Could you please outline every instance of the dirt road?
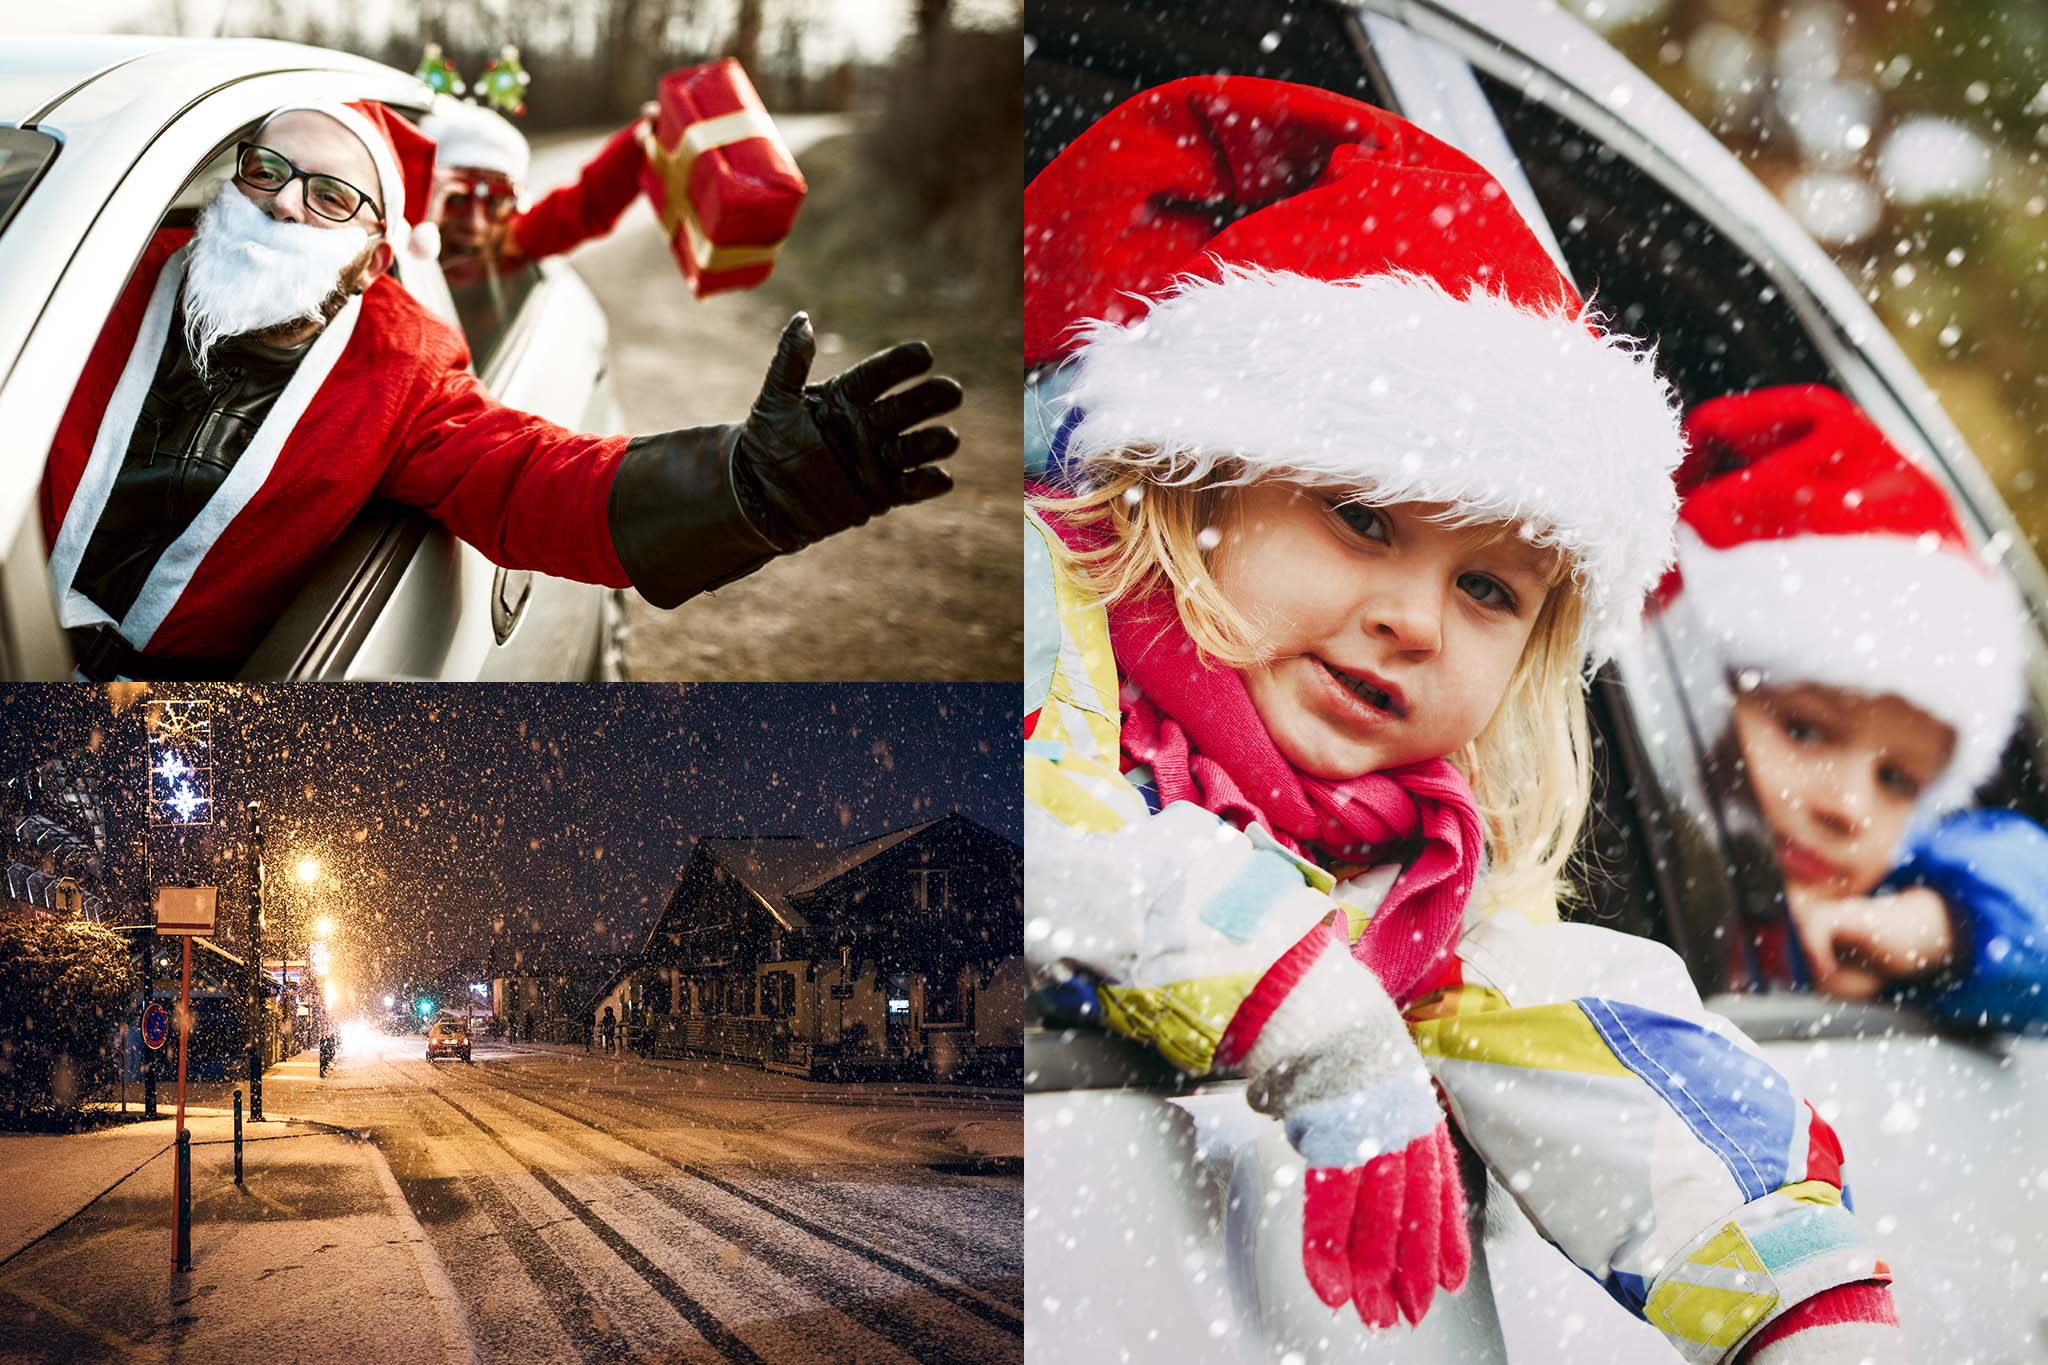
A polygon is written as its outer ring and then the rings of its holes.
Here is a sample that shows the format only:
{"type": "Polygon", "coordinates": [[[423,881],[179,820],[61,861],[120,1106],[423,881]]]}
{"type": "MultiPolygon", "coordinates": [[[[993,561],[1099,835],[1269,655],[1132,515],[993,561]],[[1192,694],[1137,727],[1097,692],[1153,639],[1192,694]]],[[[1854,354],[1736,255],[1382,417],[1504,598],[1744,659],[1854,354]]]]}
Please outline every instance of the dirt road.
{"type": "MultiPolygon", "coordinates": [[[[965,407],[952,421],[963,440],[951,466],[958,487],[944,499],[895,512],[664,614],[633,597],[626,665],[636,680],[1008,680],[1017,677],[1021,655],[1020,424],[1017,392],[984,383],[970,387],[965,407]]],[[[585,245],[569,257],[609,315],[616,382],[628,429],[636,432],[735,420],[754,397],[789,309],[755,291],[692,299],[645,201],[637,203],[610,237],[585,245]]],[[[568,180],[602,140],[592,135],[537,140],[531,182],[537,193],[568,180]]],[[[821,349],[814,375],[834,373],[897,337],[842,334],[831,316],[816,312],[821,349]]],[[[844,128],[844,121],[830,116],[782,121],[801,163],[805,147],[844,128]]]]}

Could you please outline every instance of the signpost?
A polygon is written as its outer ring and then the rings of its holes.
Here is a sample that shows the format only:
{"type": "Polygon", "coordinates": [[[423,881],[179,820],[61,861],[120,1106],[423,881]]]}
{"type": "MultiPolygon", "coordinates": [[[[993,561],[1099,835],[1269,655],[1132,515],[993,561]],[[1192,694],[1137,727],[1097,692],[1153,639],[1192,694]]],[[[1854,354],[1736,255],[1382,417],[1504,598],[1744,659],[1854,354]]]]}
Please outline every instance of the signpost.
{"type": "MultiPolygon", "coordinates": [[[[176,1272],[191,1269],[189,1140],[185,1120],[187,1070],[191,1024],[190,994],[192,937],[214,933],[217,891],[216,887],[160,887],[155,894],[155,933],[183,938],[182,972],[177,1018],[179,1029],[179,1061],[175,1132],[179,1150],[174,1179],[174,1220],[173,1267],[176,1272]]],[[[162,1009],[152,1000],[150,1009],[162,1009]]],[[[145,1015],[145,1035],[149,1026],[145,1015]]]]}

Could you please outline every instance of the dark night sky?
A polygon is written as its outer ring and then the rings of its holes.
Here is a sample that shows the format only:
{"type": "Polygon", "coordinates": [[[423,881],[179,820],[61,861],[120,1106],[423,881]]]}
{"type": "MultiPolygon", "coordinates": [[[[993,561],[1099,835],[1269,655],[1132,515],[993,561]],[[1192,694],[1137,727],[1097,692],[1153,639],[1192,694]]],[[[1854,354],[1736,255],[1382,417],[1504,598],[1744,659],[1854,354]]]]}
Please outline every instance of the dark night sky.
{"type": "MultiPolygon", "coordinates": [[[[481,951],[495,932],[530,929],[589,933],[595,947],[634,947],[675,882],[693,838],[791,834],[844,843],[956,811],[1021,842],[1015,685],[309,685],[159,687],[154,696],[215,698],[215,805],[231,816],[214,835],[215,853],[240,865],[245,828],[238,812],[253,796],[267,811],[269,885],[301,914],[332,913],[343,923],[336,946],[361,968],[356,985],[373,990],[481,951]],[[309,892],[289,875],[302,853],[318,858],[324,874],[309,892]]],[[[117,877],[138,893],[145,741],[138,703],[117,715],[105,688],[55,684],[0,689],[0,777],[97,741],[110,800],[117,877]]],[[[158,877],[193,854],[158,836],[150,843],[158,877]]],[[[225,898],[232,877],[222,868],[223,918],[247,912],[225,898]]]]}

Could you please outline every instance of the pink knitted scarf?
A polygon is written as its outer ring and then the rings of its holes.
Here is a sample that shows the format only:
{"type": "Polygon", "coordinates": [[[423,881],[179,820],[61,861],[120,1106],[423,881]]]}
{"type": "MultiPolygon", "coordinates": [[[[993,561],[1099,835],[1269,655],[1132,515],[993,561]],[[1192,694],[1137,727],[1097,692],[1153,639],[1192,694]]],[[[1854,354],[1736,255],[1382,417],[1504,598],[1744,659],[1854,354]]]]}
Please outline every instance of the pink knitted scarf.
{"type": "MultiPolygon", "coordinates": [[[[1469,783],[1445,758],[1434,758],[1344,780],[1317,779],[1294,768],[1276,749],[1236,669],[1205,667],[1169,599],[1157,592],[1115,604],[1108,613],[1112,650],[1127,685],[1123,695],[1122,747],[1130,760],[1151,768],[1162,804],[1189,800],[1243,828],[1258,824],[1291,849],[1323,865],[1367,865],[1418,844],[1352,953],[1376,973],[1395,1001],[1405,1005],[1454,950],[1483,849],[1480,823],[1469,783]]],[[[1085,548],[1091,536],[1048,518],[1048,523],[1075,548],[1085,548]]]]}

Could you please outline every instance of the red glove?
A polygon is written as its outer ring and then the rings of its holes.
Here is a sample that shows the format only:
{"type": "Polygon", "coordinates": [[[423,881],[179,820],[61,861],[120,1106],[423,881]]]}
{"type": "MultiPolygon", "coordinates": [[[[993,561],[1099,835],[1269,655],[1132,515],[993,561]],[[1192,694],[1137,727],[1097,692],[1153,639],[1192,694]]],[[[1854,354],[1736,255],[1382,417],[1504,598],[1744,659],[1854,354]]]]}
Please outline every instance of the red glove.
{"type": "Polygon", "coordinates": [[[1367,1326],[1390,1327],[1400,1317],[1419,1324],[1438,1287],[1454,1292],[1466,1282],[1471,1250],[1457,1157],[1437,1095],[1398,1011],[1372,972],[1352,958],[1341,935],[1323,923],[1269,969],[1235,1013],[1215,1053],[1219,1066],[1243,1065],[1253,1078],[1248,1097],[1254,1108],[1283,1119],[1288,1140],[1307,1161],[1303,1252],[1304,1272],[1319,1298],[1334,1309],[1350,1303],[1367,1326]]]}

